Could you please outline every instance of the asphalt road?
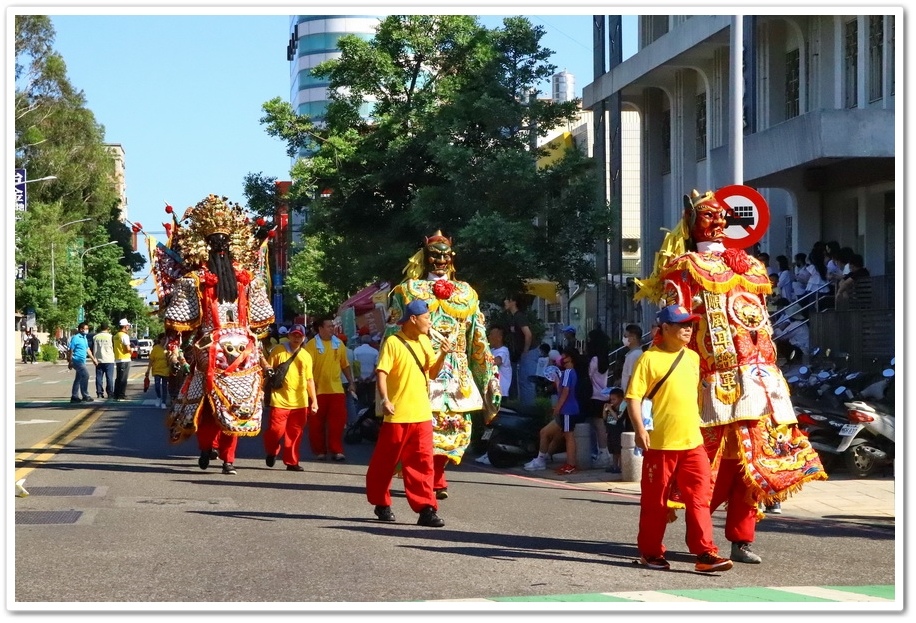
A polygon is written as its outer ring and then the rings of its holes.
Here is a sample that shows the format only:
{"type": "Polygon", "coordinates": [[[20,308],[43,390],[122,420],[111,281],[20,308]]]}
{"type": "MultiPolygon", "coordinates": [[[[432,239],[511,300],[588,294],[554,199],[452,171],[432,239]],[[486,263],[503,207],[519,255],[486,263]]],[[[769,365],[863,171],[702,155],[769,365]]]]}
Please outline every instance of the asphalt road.
{"type": "MultiPolygon", "coordinates": [[[[895,584],[895,534],[894,527],[772,516],[759,524],[755,549],[765,558],[762,565],[737,565],[732,571],[710,575],[693,572],[693,558],[685,551],[683,519],[669,526],[666,539],[672,571],[650,571],[634,565],[638,498],[531,476],[519,469],[501,470],[466,461],[449,472],[451,497],[439,504],[446,526],[438,529],[419,527],[403,496],[401,480],[393,480],[395,524],[376,522],[364,493],[364,477],[372,445],[347,446],[347,463],[314,462],[305,448],[304,473],[265,467],[261,436],[240,439],[236,476],[221,475],[218,461],[205,472],[197,467],[194,441],[175,446],[167,444],[163,410],[152,406],[153,391],[143,396],[140,380],[145,362],[134,367],[128,402],[69,406],[70,375],[65,366],[16,366],[16,475],[25,475],[29,497],[15,498],[15,576],[7,607],[31,609],[67,601],[79,606],[117,602],[134,609],[214,603],[214,609],[257,610],[268,604],[298,611],[313,611],[374,601],[406,608],[417,601],[632,591],[788,586],[862,586],[895,584]],[[53,517],[65,523],[28,523],[53,517]]],[[[722,511],[714,514],[717,542],[725,549],[722,511]]]]}

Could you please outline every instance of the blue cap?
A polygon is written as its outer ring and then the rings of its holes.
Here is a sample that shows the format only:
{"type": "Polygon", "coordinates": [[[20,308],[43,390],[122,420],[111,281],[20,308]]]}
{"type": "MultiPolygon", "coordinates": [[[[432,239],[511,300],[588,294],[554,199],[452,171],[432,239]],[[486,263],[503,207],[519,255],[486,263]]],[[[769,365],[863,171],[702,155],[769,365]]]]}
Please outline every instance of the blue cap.
{"type": "Polygon", "coordinates": [[[657,320],[659,324],[673,324],[699,320],[700,316],[689,312],[684,306],[675,304],[676,305],[670,305],[662,309],[657,315],[657,320]]]}
{"type": "Polygon", "coordinates": [[[429,312],[428,306],[425,300],[419,299],[415,299],[407,305],[402,316],[397,324],[402,325],[408,321],[411,316],[417,316],[425,314],[429,312]]]}
{"type": "Polygon", "coordinates": [[[566,325],[562,330],[563,333],[571,333],[575,334],[576,333],[576,329],[575,327],[571,325],[566,325]]]}

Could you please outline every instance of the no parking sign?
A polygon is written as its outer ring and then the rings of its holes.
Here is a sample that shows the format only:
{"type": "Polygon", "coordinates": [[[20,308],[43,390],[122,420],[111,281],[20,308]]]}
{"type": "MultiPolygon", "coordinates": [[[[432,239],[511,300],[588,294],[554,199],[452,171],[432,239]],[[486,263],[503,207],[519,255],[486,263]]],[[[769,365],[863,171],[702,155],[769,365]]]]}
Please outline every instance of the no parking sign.
{"type": "Polygon", "coordinates": [[[727,224],[722,242],[726,248],[746,249],[758,242],[765,234],[770,224],[770,213],[767,203],[760,193],[750,187],[742,185],[728,185],[714,192],[717,201],[725,208],[727,224]]]}

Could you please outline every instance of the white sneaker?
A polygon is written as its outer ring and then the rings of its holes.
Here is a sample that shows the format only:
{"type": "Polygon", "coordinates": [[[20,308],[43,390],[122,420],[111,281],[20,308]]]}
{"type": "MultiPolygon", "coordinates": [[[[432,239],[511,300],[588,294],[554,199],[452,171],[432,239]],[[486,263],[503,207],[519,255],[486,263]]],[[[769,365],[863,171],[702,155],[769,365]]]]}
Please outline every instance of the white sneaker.
{"type": "Polygon", "coordinates": [[[547,469],[546,458],[538,456],[533,459],[524,465],[523,469],[527,471],[538,471],[547,469]]]}

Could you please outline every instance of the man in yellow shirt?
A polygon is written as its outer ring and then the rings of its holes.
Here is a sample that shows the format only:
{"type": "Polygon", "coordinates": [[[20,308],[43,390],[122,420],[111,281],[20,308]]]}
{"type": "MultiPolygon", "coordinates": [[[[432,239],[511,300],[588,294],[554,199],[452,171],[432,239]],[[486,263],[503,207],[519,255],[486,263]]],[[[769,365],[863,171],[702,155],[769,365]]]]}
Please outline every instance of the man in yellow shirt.
{"type": "Polygon", "coordinates": [[[290,329],[288,342],[276,345],[268,355],[267,368],[273,370],[293,357],[281,388],[272,390],[270,394],[270,424],[264,435],[265,461],[268,467],[274,466],[277,455],[281,453],[287,471],[305,471],[299,464],[302,435],[307,422],[309,403],[312,414],[318,410],[317,394],[312,369],[312,358],[306,350],[302,348],[305,336],[305,326],[297,324],[290,329]]]}
{"type": "Polygon", "coordinates": [[[698,353],[686,348],[692,336],[695,322],[700,318],[680,305],[671,305],[662,309],[657,316],[662,340],[650,348],[636,362],[626,393],[629,416],[634,427],[636,445],[644,452],[642,468],[639,527],[637,541],[641,564],[651,569],[667,570],[671,567],[665,557],[664,535],[668,520],[667,503],[672,484],[676,484],[686,508],[685,520],[687,524],[686,541],[689,551],[697,556],[695,570],[701,572],[725,571],[732,567],[731,560],[720,557],[714,542],[710,506],[712,487],[710,465],[700,429],[699,395],[700,369],[698,353]],[[642,415],[642,400],[651,398],[653,423],[651,431],[646,429],[642,415]]]}
{"type": "Polygon", "coordinates": [[[115,363],[116,375],[114,387],[114,400],[119,401],[126,400],[126,391],[131,363],[131,350],[130,337],[129,333],[131,326],[129,322],[126,318],[122,318],[119,322],[119,330],[115,335],[113,339],[113,347],[115,359],[115,363]]]}
{"type": "Polygon", "coordinates": [[[404,312],[398,323],[401,327],[399,332],[386,338],[382,345],[376,372],[376,383],[384,419],[366,474],[366,492],[369,503],[375,506],[374,513],[381,521],[395,521],[395,516],[391,509],[390,487],[396,466],[400,461],[405,493],[410,508],[419,514],[418,525],[430,527],[443,527],[445,522],[437,515],[438,504],[433,488],[433,420],[428,386],[430,379],[438,376],[446,356],[454,347],[447,341],[441,344],[438,359],[428,336],[431,323],[429,308],[425,300],[415,299],[406,305],[404,312]]]}
{"type": "Polygon", "coordinates": [[[350,394],[356,397],[356,388],[352,372],[350,368],[345,344],[335,335],[333,321],[329,315],[316,320],[317,335],[307,343],[305,350],[311,356],[317,393],[318,411],[312,415],[308,424],[308,433],[311,450],[317,460],[324,460],[329,452],[335,461],[343,461],[347,458],[343,453],[343,435],[347,420],[347,409],[346,398],[341,379],[341,373],[347,379],[350,394]]]}

